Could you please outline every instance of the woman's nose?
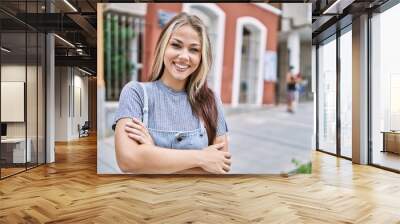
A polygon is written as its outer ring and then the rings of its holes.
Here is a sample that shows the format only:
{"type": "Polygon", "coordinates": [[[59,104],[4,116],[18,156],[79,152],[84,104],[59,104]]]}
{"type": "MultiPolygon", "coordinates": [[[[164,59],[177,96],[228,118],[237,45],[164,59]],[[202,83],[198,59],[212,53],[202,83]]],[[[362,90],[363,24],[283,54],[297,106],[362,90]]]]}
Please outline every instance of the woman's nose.
{"type": "Polygon", "coordinates": [[[178,58],[186,61],[189,61],[190,58],[188,50],[184,49],[179,53],[178,58]]]}

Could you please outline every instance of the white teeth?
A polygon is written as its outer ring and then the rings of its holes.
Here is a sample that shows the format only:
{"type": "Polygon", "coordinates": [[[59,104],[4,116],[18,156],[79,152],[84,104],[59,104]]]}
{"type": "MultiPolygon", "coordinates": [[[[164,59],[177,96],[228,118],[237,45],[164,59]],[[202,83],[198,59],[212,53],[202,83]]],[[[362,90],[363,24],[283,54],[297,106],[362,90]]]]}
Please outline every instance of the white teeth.
{"type": "Polygon", "coordinates": [[[181,72],[185,71],[188,67],[189,69],[189,65],[180,64],[174,63],[174,64],[176,68],[176,70],[180,71],[181,72]]]}
{"type": "Polygon", "coordinates": [[[178,68],[183,69],[185,69],[189,67],[186,65],[175,64],[178,68]]]}

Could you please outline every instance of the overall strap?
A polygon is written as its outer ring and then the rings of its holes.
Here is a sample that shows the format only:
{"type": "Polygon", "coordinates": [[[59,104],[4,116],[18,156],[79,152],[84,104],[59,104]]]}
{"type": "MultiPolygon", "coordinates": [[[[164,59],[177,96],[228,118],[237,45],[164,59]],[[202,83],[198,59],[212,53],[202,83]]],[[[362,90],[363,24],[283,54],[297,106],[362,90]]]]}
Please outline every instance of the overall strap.
{"type": "Polygon", "coordinates": [[[143,101],[144,99],[143,114],[143,119],[142,121],[143,123],[147,128],[148,124],[148,99],[147,92],[145,87],[145,83],[139,82],[139,83],[142,88],[144,92],[144,97],[143,101]]]}

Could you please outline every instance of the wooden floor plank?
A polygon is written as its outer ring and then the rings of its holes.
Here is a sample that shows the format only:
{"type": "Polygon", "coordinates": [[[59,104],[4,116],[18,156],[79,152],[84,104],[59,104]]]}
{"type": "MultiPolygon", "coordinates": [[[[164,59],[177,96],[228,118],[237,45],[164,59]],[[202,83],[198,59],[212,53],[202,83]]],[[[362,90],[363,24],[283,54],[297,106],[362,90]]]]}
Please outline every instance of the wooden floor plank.
{"type": "Polygon", "coordinates": [[[96,175],[96,137],[92,136],[71,142],[56,144],[56,163],[42,166],[0,181],[0,223],[212,223],[400,223],[400,175],[369,166],[356,165],[347,160],[340,159],[320,152],[313,152],[313,173],[309,175],[298,175],[287,177],[268,175],[200,176],[196,175],[154,175],[127,176],[123,175],[96,175]]]}

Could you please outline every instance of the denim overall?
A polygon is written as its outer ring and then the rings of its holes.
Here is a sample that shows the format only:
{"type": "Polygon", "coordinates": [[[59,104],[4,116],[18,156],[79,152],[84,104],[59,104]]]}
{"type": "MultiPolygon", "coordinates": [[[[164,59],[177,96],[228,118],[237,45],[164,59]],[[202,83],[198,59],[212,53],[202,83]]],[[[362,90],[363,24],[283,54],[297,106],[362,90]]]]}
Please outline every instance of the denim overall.
{"type": "Polygon", "coordinates": [[[146,90],[146,83],[140,83],[140,84],[144,91],[143,121],[142,121],[145,126],[148,130],[156,146],[173,149],[195,149],[200,150],[206,148],[208,145],[208,138],[206,130],[203,124],[199,118],[198,128],[194,130],[190,131],[169,131],[153,129],[148,127],[148,98],[146,90]]]}

